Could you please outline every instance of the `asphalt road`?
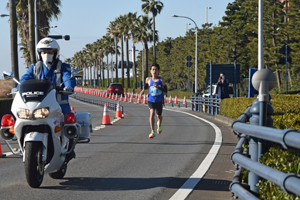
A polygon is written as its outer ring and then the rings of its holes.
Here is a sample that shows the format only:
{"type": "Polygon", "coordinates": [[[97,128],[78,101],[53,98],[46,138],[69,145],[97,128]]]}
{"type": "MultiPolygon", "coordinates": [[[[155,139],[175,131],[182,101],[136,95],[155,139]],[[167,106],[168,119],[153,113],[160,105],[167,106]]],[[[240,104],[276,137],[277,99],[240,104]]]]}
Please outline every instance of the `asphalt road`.
{"type": "MultiPolygon", "coordinates": [[[[60,180],[55,180],[46,175],[40,188],[36,189],[30,188],[27,184],[25,176],[23,163],[21,158],[13,155],[6,158],[0,158],[0,200],[27,199],[130,199],[169,199],[186,181],[197,169],[212,147],[215,140],[215,131],[212,126],[200,120],[185,114],[167,110],[163,110],[163,133],[152,139],[147,138],[150,132],[149,119],[149,111],[148,106],[122,102],[125,112],[125,117],[111,125],[96,131],[90,135],[91,142],[76,145],[76,159],[69,162],[67,172],[64,178],[60,180]]],[[[75,112],[90,112],[93,117],[92,121],[94,129],[102,124],[103,107],[84,103],[70,98],[70,104],[75,107],[75,112]]],[[[2,141],[1,141],[3,153],[9,151],[2,141]]],[[[96,99],[100,98],[79,93],[78,95],[96,99]]],[[[110,117],[112,121],[116,112],[110,111],[110,117]]],[[[117,101],[101,98],[101,99],[113,102],[117,101]]]]}

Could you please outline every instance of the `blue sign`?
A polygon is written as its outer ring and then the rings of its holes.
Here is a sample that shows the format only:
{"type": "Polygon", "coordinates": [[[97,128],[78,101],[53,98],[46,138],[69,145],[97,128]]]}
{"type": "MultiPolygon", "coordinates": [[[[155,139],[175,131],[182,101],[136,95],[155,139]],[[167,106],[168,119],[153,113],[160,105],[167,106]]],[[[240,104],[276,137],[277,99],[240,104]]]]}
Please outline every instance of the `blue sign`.
{"type": "MultiPolygon", "coordinates": [[[[129,68],[131,69],[133,66],[133,62],[129,61],[129,68]]],[[[127,68],[127,65],[125,60],[123,63],[124,69],[127,68]]],[[[119,61],[118,67],[120,70],[121,66],[121,61],[119,61]]],[[[134,64],[137,66],[137,63],[134,64]]]]}
{"type": "Polygon", "coordinates": [[[249,71],[249,82],[248,93],[248,97],[255,97],[253,96],[258,94],[258,91],[253,87],[252,82],[252,78],[255,72],[259,70],[256,68],[250,68],[249,71]]]}
{"type": "MultiPolygon", "coordinates": [[[[240,66],[238,63],[236,66],[236,71],[234,71],[234,65],[232,64],[213,64],[212,67],[212,83],[217,83],[220,76],[220,74],[222,71],[225,75],[226,79],[230,80],[229,81],[229,83],[240,83],[240,66]],[[234,78],[234,74],[236,74],[236,81],[234,81],[235,77],[234,78]]],[[[210,84],[210,65],[206,65],[206,75],[205,82],[208,84],[210,84]]]]}

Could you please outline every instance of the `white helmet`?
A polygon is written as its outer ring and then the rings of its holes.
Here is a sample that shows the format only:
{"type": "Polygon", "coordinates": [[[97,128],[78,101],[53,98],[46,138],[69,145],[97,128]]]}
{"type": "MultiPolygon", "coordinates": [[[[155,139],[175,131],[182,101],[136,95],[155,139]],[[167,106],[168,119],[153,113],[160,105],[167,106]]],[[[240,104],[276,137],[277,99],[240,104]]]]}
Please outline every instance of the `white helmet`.
{"type": "Polygon", "coordinates": [[[44,50],[49,50],[47,51],[51,50],[55,52],[54,56],[54,60],[56,60],[58,57],[60,49],[60,47],[56,40],[52,38],[47,37],[42,39],[41,39],[37,45],[36,48],[36,50],[39,56],[40,61],[41,59],[41,52],[44,50]]]}

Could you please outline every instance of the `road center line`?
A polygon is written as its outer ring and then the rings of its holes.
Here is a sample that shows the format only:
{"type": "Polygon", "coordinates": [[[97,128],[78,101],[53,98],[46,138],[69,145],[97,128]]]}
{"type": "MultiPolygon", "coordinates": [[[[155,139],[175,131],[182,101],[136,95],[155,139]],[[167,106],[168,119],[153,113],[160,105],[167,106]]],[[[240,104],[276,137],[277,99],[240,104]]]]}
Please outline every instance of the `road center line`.
{"type": "Polygon", "coordinates": [[[207,120],[192,114],[186,112],[173,110],[164,108],[164,110],[166,110],[186,114],[203,121],[211,125],[214,129],[216,134],[215,141],[212,147],[207,155],[195,172],[192,175],[181,187],[170,199],[171,200],[181,200],[186,199],[188,195],[192,192],[196,185],[199,183],[206,173],[217,155],[222,143],[222,133],[220,129],[213,123],[207,120]]]}

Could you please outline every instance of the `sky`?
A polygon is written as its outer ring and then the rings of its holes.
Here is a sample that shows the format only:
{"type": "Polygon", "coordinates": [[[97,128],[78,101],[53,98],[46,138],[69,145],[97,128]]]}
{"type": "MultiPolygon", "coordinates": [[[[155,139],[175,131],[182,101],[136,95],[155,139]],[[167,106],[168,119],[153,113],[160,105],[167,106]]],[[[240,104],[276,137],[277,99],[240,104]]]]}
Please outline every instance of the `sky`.
{"type": "MultiPolygon", "coordinates": [[[[70,41],[58,40],[60,47],[60,58],[64,61],[65,58],[72,58],[76,52],[82,51],[86,44],[95,42],[106,34],[109,23],[119,16],[127,14],[137,12],[137,15],[143,15],[141,8],[142,3],[141,0],[61,0],[61,14],[58,20],[53,20],[49,25],[58,27],[50,29],[50,35],[70,35],[70,41]]],[[[173,15],[185,16],[194,20],[199,28],[206,23],[206,10],[208,11],[208,22],[217,25],[224,15],[228,3],[231,3],[235,0],[161,0],[164,5],[163,9],[160,14],[156,17],[156,28],[159,34],[159,41],[163,41],[168,37],[175,38],[185,35],[187,23],[191,23],[187,28],[194,28],[195,24],[191,20],[184,18],[180,18],[170,17],[173,15]],[[210,6],[211,9],[205,9],[210,6]]],[[[7,71],[11,71],[9,21],[9,17],[0,18],[0,72],[7,71]]],[[[18,61],[20,78],[26,71],[26,66],[25,61],[22,57],[22,51],[18,51],[18,61]]],[[[7,0],[0,0],[0,14],[10,14],[6,8],[7,0]]],[[[142,50],[142,45],[138,44],[135,49],[142,50]]],[[[130,47],[131,49],[131,40],[130,47]]]]}

